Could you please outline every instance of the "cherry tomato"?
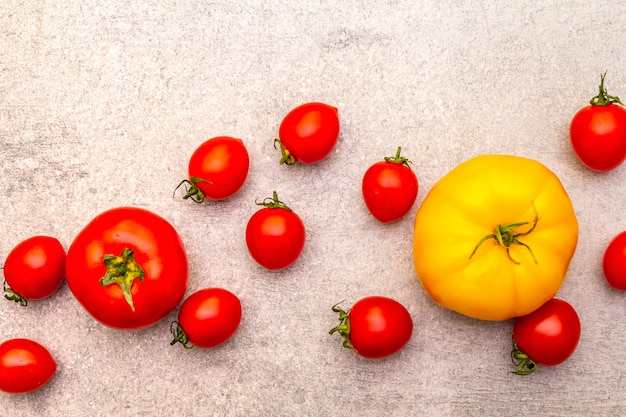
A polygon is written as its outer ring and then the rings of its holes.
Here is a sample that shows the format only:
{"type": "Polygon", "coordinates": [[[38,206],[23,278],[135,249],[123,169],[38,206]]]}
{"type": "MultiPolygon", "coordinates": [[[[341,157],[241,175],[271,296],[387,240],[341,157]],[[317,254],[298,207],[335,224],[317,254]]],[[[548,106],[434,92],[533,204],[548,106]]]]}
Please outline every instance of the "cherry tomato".
{"type": "Polygon", "coordinates": [[[539,365],[552,366],[562,363],[572,355],[576,348],[580,337],[581,327],[578,315],[573,307],[565,301],[557,299],[551,299],[529,315],[516,318],[513,329],[513,338],[514,346],[512,352],[513,361],[518,367],[516,374],[526,375],[535,371],[539,365]]]}
{"type": "Polygon", "coordinates": [[[27,393],[38,389],[45,385],[52,377],[56,371],[56,362],[46,348],[37,342],[27,339],[10,339],[0,344],[0,390],[9,393],[27,393]]]}
{"type": "Polygon", "coordinates": [[[207,288],[195,292],[184,301],[178,313],[178,322],[174,322],[171,330],[174,336],[171,346],[179,341],[185,348],[190,348],[189,343],[202,348],[210,348],[218,346],[227,341],[236,331],[241,321],[242,311],[240,300],[230,291],[220,288],[207,288]]]}
{"type": "Polygon", "coordinates": [[[280,125],[278,138],[274,142],[280,144],[282,153],[281,164],[293,165],[296,161],[306,164],[319,162],[328,156],[336,144],[339,135],[340,125],[337,108],[321,103],[313,102],[301,105],[293,109],[285,116],[280,125]]]}
{"type": "Polygon", "coordinates": [[[605,73],[601,77],[598,96],[593,98],[590,105],[583,108],[576,113],[571,122],[570,129],[570,137],[573,148],[577,156],[584,165],[596,171],[609,171],[620,165],[626,157],[626,111],[618,97],[608,95],[604,86],[605,73]]]}
{"type": "Polygon", "coordinates": [[[246,180],[249,168],[249,156],[246,148],[242,140],[225,136],[220,136],[208,140],[199,146],[192,155],[189,161],[188,170],[189,178],[180,182],[177,189],[184,184],[189,185],[183,199],[190,198],[194,201],[200,203],[206,199],[215,200],[223,200],[233,195],[240,190],[246,180]]]}
{"type": "Polygon", "coordinates": [[[110,327],[122,329],[136,329],[148,327],[165,317],[180,303],[186,291],[188,274],[188,262],[184,247],[175,229],[163,218],[145,209],[126,207],[121,207],[106,211],[95,218],[77,235],[68,252],[66,267],[66,276],[69,288],[78,301],[96,320],[110,327]]]}
{"type": "Polygon", "coordinates": [[[622,290],[626,290],[626,230],[613,238],[607,247],[604,254],[603,261],[603,271],[606,279],[610,286],[616,289],[622,290]]]}
{"type": "Polygon", "coordinates": [[[368,358],[381,358],[389,356],[397,352],[407,344],[412,334],[413,328],[413,322],[409,313],[403,305],[392,299],[380,296],[371,296],[359,300],[347,313],[337,306],[333,306],[332,310],[339,314],[339,325],[330,330],[330,334],[337,332],[342,335],[344,341],[343,346],[354,350],[361,356],[368,358]]]}
{"type": "Polygon", "coordinates": [[[257,204],[265,207],[255,213],[248,222],[246,230],[246,241],[249,252],[254,260],[265,268],[272,270],[284,269],[294,263],[301,253],[304,246],[306,233],[304,224],[298,215],[282,202],[278,200],[277,191],[273,191],[273,198],[267,198],[262,202],[257,204]]]}
{"type": "Polygon", "coordinates": [[[392,222],[398,220],[407,214],[415,202],[418,191],[418,181],[416,176],[409,166],[409,161],[400,155],[402,148],[398,147],[395,157],[385,157],[383,161],[378,162],[373,165],[365,172],[362,183],[362,193],[366,206],[372,215],[381,222],[392,222]]]}
{"type": "Polygon", "coordinates": [[[5,288],[5,298],[18,302],[23,305],[27,306],[27,300],[36,300],[46,298],[58,290],[64,281],[66,254],[64,248],[56,238],[45,236],[35,236],[25,240],[17,245],[7,256],[4,267],[5,282],[11,289],[5,288]]]}

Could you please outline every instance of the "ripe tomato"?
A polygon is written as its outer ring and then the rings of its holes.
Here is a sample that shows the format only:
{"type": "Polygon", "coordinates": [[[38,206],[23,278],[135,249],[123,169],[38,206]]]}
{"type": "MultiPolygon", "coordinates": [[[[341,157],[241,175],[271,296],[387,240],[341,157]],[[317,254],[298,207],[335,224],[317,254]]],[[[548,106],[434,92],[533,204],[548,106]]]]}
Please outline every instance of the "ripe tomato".
{"type": "Polygon", "coordinates": [[[608,95],[604,86],[605,73],[601,77],[601,82],[599,88],[599,94],[591,100],[591,104],[578,111],[572,119],[570,127],[570,140],[576,154],[582,163],[593,170],[602,171],[609,171],[620,165],[626,157],[626,111],[618,97],[608,95]]]}
{"type": "Polygon", "coordinates": [[[235,333],[241,321],[242,311],[240,300],[230,291],[219,288],[207,288],[195,292],[184,301],[178,313],[178,322],[174,322],[171,330],[174,338],[170,344],[173,345],[178,342],[189,349],[188,343],[203,348],[211,348],[223,344],[235,333]]]}
{"type": "Polygon", "coordinates": [[[365,203],[368,209],[375,218],[382,222],[392,222],[398,220],[407,214],[415,202],[418,191],[418,181],[416,176],[409,166],[409,161],[400,155],[402,148],[398,147],[395,157],[385,157],[383,161],[375,163],[365,172],[362,183],[362,192],[365,203]]]}
{"type": "Polygon", "coordinates": [[[199,146],[192,155],[189,161],[188,170],[189,178],[180,182],[177,189],[184,184],[190,185],[182,199],[190,199],[201,204],[205,198],[212,200],[222,200],[232,196],[242,187],[247,177],[249,166],[249,156],[246,148],[241,139],[224,136],[220,136],[208,140],[199,146]]]}
{"type": "Polygon", "coordinates": [[[581,327],[578,315],[573,307],[565,301],[557,299],[550,299],[534,312],[516,319],[513,328],[513,338],[514,346],[512,352],[512,358],[518,368],[516,374],[525,375],[533,372],[537,369],[537,365],[553,366],[562,363],[572,355],[576,348],[580,337],[581,327]]]}
{"type": "Polygon", "coordinates": [[[507,155],[482,155],[464,162],[448,173],[433,186],[417,211],[414,232],[414,260],[416,273],[424,288],[434,301],[445,307],[474,318],[493,320],[503,320],[527,314],[535,310],[557,293],[564,279],[578,241],[578,224],[573,206],[565,189],[556,175],[541,163],[530,159],[507,155]]]}
{"type": "Polygon", "coordinates": [[[339,314],[339,325],[329,331],[330,335],[338,331],[344,340],[343,346],[354,350],[361,356],[368,358],[382,358],[396,353],[408,343],[412,334],[413,322],[409,313],[403,305],[392,299],[380,296],[371,296],[359,300],[347,313],[337,306],[333,306],[332,310],[339,314]]]}
{"type": "Polygon", "coordinates": [[[39,389],[49,381],[56,371],[56,362],[46,348],[37,342],[27,339],[10,339],[0,344],[0,390],[9,393],[24,393],[33,391],[39,389]]]}
{"type": "Polygon", "coordinates": [[[328,156],[336,144],[339,135],[340,125],[337,108],[321,103],[313,102],[301,105],[290,111],[281,122],[279,129],[279,138],[274,142],[280,144],[282,153],[281,164],[293,165],[296,161],[307,164],[319,162],[328,156]]]}
{"type": "Polygon", "coordinates": [[[626,230],[613,238],[607,247],[604,254],[603,261],[603,270],[606,280],[613,288],[621,290],[626,290],[626,230]]]}
{"type": "Polygon", "coordinates": [[[5,298],[18,302],[26,307],[28,299],[34,300],[46,298],[58,290],[64,279],[66,254],[64,248],[56,238],[45,236],[35,236],[25,240],[12,249],[5,260],[4,271],[5,283],[9,285],[10,289],[5,288],[5,298]]]}
{"type": "Polygon", "coordinates": [[[262,202],[257,204],[265,207],[255,213],[248,222],[246,230],[246,241],[249,252],[255,261],[266,268],[272,270],[278,270],[290,266],[299,256],[304,246],[305,240],[305,227],[300,217],[282,202],[278,200],[277,191],[273,191],[273,198],[267,198],[262,202]]]}
{"type": "Polygon", "coordinates": [[[106,211],[95,218],[77,235],[68,252],[66,268],[66,275],[69,288],[79,302],[96,320],[110,327],[122,329],[136,329],[148,327],[162,319],[174,309],[182,299],[186,290],[188,274],[188,263],[184,247],[175,229],[163,218],[145,209],[126,207],[121,207],[106,211]]]}

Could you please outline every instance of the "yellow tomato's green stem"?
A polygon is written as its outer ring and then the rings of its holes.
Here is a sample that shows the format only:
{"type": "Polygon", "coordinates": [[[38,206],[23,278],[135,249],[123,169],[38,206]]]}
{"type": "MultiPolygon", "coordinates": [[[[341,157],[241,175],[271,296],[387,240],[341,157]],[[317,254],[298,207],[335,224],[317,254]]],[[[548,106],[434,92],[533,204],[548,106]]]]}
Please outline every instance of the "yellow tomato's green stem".
{"type": "Polygon", "coordinates": [[[505,248],[508,258],[516,265],[520,263],[513,258],[510,253],[510,249],[511,245],[517,245],[525,247],[530,253],[535,263],[538,263],[536,258],[532,250],[529,246],[518,239],[520,237],[528,235],[536,228],[539,218],[538,214],[534,205],[533,206],[535,216],[531,226],[527,231],[515,233],[514,230],[525,225],[531,224],[531,222],[519,222],[506,225],[497,225],[494,233],[485,236],[477,243],[469,257],[470,260],[482,244],[489,239],[494,239],[497,244],[505,248]]]}

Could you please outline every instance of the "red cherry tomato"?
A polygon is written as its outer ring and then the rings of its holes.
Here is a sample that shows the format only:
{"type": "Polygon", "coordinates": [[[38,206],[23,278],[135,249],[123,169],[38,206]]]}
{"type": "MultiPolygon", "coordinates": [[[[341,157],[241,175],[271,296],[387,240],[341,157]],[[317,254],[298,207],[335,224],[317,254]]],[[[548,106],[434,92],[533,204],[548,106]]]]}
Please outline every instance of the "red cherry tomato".
{"type": "Polygon", "coordinates": [[[189,161],[188,172],[189,178],[180,182],[177,189],[184,184],[190,185],[183,199],[191,198],[195,202],[202,203],[205,199],[216,200],[222,200],[230,197],[240,190],[246,180],[249,168],[249,156],[246,148],[241,139],[224,136],[220,136],[208,140],[199,146],[192,155],[189,161]]]}
{"type": "Polygon", "coordinates": [[[56,362],[46,348],[37,342],[27,339],[10,339],[0,344],[0,390],[9,393],[24,393],[33,391],[38,389],[45,385],[52,377],[56,371],[56,362]]]}
{"type": "Polygon", "coordinates": [[[280,144],[282,153],[281,164],[293,165],[296,161],[306,164],[319,162],[328,156],[336,144],[339,135],[340,125],[337,108],[321,103],[313,102],[301,105],[290,111],[281,122],[279,129],[279,137],[275,142],[280,144]]]}
{"type": "Polygon", "coordinates": [[[603,271],[606,279],[610,286],[619,290],[626,290],[626,230],[613,238],[606,248],[603,259],[603,271]]]}
{"type": "Polygon", "coordinates": [[[195,292],[184,301],[179,311],[178,320],[172,328],[174,339],[171,344],[179,342],[186,347],[192,347],[187,344],[189,343],[202,348],[210,348],[218,346],[230,339],[237,329],[241,321],[242,311],[240,300],[234,294],[227,290],[219,288],[207,288],[195,292]]]}
{"type": "Polygon", "coordinates": [[[385,157],[383,161],[374,164],[365,172],[362,183],[362,193],[366,206],[372,215],[381,222],[392,222],[398,220],[407,214],[415,202],[418,191],[418,181],[416,176],[409,166],[409,161],[400,155],[402,148],[398,147],[395,157],[385,157]]]}
{"type": "Polygon", "coordinates": [[[591,105],[585,107],[578,111],[573,118],[570,127],[570,137],[572,146],[577,156],[584,165],[596,171],[609,171],[620,165],[626,157],[626,111],[618,97],[608,95],[604,86],[605,74],[601,76],[600,91],[598,95],[591,100],[591,105]]]}
{"type": "Polygon", "coordinates": [[[347,313],[336,305],[332,308],[334,312],[339,313],[340,324],[331,330],[330,335],[338,331],[344,339],[344,347],[353,349],[361,356],[368,358],[381,358],[389,356],[397,352],[407,344],[412,334],[413,328],[413,322],[409,313],[403,305],[392,299],[380,296],[371,296],[359,300],[347,313]]]}
{"type": "Polygon", "coordinates": [[[537,365],[553,366],[562,363],[572,355],[576,348],[580,337],[581,327],[578,315],[573,307],[565,301],[557,299],[550,299],[538,309],[528,315],[517,318],[514,323],[513,332],[514,347],[511,355],[518,368],[516,374],[525,375],[533,372],[537,369],[537,365]]]}
{"type": "Polygon", "coordinates": [[[66,266],[66,277],[69,288],[78,301],[96,320],[110,327],[122,329],[136,329],[148,327],[165,317],[180,303],[186,291],[188,274],[188,263],[184,247],[175,229],[163,218],[145,209],[126,207],[121,207],[106,211],[95,218],[77,235],[68,252],[66,266]]]}
{"type": "Polygon", "coordinates": [[[56,238],[45,236],[35,236],[25,240],[17,245],[7,256],[4,267],[5,282],[11,289],[5,288],[5,298],[27,305],[27,300],[34,300],[46,298],[58,290],[64,280],[66,255],[64,248],[56,238]]]}
{"type": "Polygon", "coordinates": [[[298,215],[278,199],[277,192],[273,191],[273,198],[267,198],[262,202],[257,204],[265,207],[255,213],[248,222],[246,230],[246,241],[249,252],[255,261],[266,268],[272,270],[278,270],[290,266],[299,256],[304,246],[306,233],[304,224],[298,215]]]}

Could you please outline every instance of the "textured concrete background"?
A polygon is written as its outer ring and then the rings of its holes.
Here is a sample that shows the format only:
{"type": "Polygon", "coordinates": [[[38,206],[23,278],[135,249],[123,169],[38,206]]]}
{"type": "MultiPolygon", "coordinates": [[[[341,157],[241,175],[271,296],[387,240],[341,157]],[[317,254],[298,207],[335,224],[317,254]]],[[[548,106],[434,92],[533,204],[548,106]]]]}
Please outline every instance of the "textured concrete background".
{"type": "Polygon", "coordinates": [[[626,228],[626,166],[600,175],[581,166],[568,144],[568,125],[574,113],[596,94],[600,73],[608,70],[608,93],[626,96],[626,2],[605,0],[489,1],[268,1],[226,2],[158,0],[143,2],[2,0],[0,10],[0,265],[14,244],[37,233],[55,236],[67,247],[88,220],[108,208],[125,205],[145,207],[167,218],[179,230],[190,259],[189,293],[209,285],[228,288],[240,297],[245,311],[240,329],[228,343],[214,350],[170,348],[169,326],[177,311],[153,327],[139,332],[114,331],[95,322],[76,302],[65,284],[53,297],[24,307],[0,301],[0,338],[31,337],[46,345],[58,361],[58,373],[45,388],[25,396],[0,395],[1,416],[288,416],[436,416],[614,416],[626,412],[626,355],[626,296],[609,288],[601,273],[601,257],[608,240],[626,228]],[[434,182],[459,163],[481,153],[508,153],[538,159],[559,175],[573,201],[581,226],[579,246],[559,296],[569,301],[580,313],[583,331],[578,350],[565,364],[523,378],[513,375],[509,357],[512,322],[480,322],[437,307],[418,284],[412,263],[412,224],[415,211],[434,182]],[[327,333],[337,322],[329,307],[345,298],[347,306],[373,293],[396,298],[410,310],[416,327],[411,341],[399,354],[382,361],[365,360],[342,348],[340,338],[327,333]],[[198,205],[172,197],[173,189],[185,175],[188,158],[200,142],[219,134],[243,138],[251,157],[251,171],[242,192],[225,202],[198,205]],[[273,274],[256,265],[246,251],[244,235],[247,219],[258,209],[253,200],[270,196],[273,189],[304,219],[309,238],[301,258],[289,269],[273,274]],[[342,125],[338,146],[327,160],[314,166],[281,167],[273,143],[281,118],[294,106],[313,100],[338,106],[342,125]],[[382,226],[370,216],[361,200],[360,181],[367,167],[399,147],[412,161],[420,182],[419,198],[410,214],[400,222],[382,226]]]}

